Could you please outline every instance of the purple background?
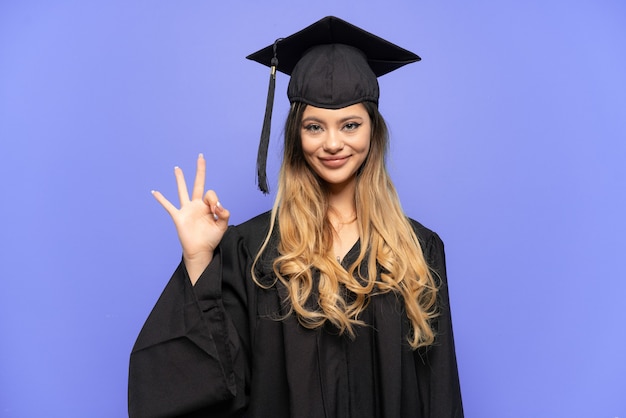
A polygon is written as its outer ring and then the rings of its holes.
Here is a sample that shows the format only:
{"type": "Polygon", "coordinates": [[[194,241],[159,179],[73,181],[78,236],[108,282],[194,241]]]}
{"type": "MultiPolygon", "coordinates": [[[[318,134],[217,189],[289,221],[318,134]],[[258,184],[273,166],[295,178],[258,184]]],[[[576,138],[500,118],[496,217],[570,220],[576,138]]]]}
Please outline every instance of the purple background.
{"type": "MultiPolygon", "coordinates": [[[[0,210],[2,246],[0,257],[0,417],[124,417],[128,356],[137,333],[181,256],[173,224],[149,193],[155,187],[176,201],[173,167],[178,164],[191,175],[198,152],[209,158],[209,181],[237,223],[271,207],[272,199],[256,192],[254,167],[269,72],[244,56],[329,14],[337,15],[418,53],[424,60],[381,78],[381,109],[391,127],[393,145],[390,167],[407,213],[441,234],[446,244],[461,383],[467,417],[626,417],[626,268],[624,262],[626,227],[626,6],[619,0],[545,1],[271,1],[58,1],[0,0],[0,210]]],[[[286,112],[286,77],[279,75],[269,169],[271,185],[275,185],[282,125],[286,112]]]]}

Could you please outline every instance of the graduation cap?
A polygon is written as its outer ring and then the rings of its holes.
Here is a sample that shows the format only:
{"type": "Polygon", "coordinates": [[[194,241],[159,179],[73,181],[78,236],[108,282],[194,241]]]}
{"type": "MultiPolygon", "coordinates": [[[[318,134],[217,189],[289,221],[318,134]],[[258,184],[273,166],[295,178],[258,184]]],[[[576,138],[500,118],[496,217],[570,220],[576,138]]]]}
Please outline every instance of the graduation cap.
{"type": "Polygon", "coordinates": [[[336,17],[328,16],[290,36],[277,39],[274,43],[246,57],[271,68],[266,110],[257,159],[258,187],[264,193],[268,193],[266,174],[266,163],[275,88],[275,74],[277,70],[291,76],[287,92],[290,102],[301,102],[317,107],[329,109],[338,109],[365,101],[378,103],[379,89],[377,78],[407,64],[419,61],[420,57],[413,53],[349,23],[336,17]]]}

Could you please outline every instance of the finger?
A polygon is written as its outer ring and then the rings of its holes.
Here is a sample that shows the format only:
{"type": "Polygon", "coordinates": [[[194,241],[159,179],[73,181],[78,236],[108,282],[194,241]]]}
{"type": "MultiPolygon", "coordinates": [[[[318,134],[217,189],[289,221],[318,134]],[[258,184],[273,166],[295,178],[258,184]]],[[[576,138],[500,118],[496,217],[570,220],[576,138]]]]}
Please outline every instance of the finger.
{"type": "Polygon", "coordinates": [[[229,219],[230,215],[230,212],[222,206],[219,200],[216,204],[216,206],[214,214],[214,219],[217,221],[222,221],[226,223],[227,226],[228,224],[229,219]]]}
{"type": "Polygon", "coordinates": [[[221,220],[220,214],[223,209],[216,194],[212,189],[206,192],[203,200],[206,205],[209,206],[211,212],[215,221],[221,220]]]}
{"type": "Polygon", "coordinates": [[[211,190],[208,190],[205,194],[203,200],[206,205],[207,205],[215,220],[217,220],[216,218],[216,214],[215,210],[218,202],[219,201],[215,191],[211,190]]]}
{"type": "Polygon", "coordinates": [[[175,175],[178,191],[179,199],[181,206],[185,203],[189,202],[189,196],[187,187],[182,169],[181,170],[177,165],[174,169],[175,175]]]}
{"type": "Polygon", "coordinates": [[[197,199],[202,199],[204,191],[205,184],[206,168],[206,161],[203,156],[203,154],[199,154],[197,162],[196,176],[195,179],[191,198],[192,200],[197,199]]]}
{"type": "Polygon", "coordinates": [[[151,192],[152,194],[155,198],[161,205],[172,217],[174,214],[178,209],[167,199],[163,196],[160,192],[152,190],[151,192]]]}

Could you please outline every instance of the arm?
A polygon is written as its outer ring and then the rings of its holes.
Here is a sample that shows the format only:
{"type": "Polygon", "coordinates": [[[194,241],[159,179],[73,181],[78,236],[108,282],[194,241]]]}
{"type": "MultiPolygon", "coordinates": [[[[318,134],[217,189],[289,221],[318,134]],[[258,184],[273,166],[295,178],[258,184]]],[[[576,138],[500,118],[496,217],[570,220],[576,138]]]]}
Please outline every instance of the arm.
{"type": "Polygon", "coordinates": [[[236,416],[236,412],[245,405],[244,383],[247,367],[246,357],[241,350],[241,338],[245,338],[247,326],[240,312],[245,312],[247,300],[245,292],[246,267],[249,257],[237,233],[233,231],[226,233],[229,213],[219,205],[216,194],[210,190],[203,197],[205,166],[204,158],[200,155],[191,199],[189,198],[182,171],[176,167],[175,172],[181,205],[179,210],[158,192],[152,193],[174,220],[183,250],[183,260],[167,285],[145,324],[131,353],[129,376],[129,417],[188,416],[210,412],[212,416],[236,416]],[[227,274],[223,274],[223,265],[228,265],[227,274]]]}
{"type": "Polygon", "coordinates": [[[247,357],[244,351],[247,325],[244,321],[230,319],[246,317],[235,313],[245,311],[246,304],[244,261],[238,262],[229,253],[240,245],[235,232],[227,234],[215,253],[214,259],[200,277],[195,286],[191,285],[183,263],[181,263],[163,292],[140,333],[131,355],[129,379],[129,417],[183,416],[203,411],[211,416],[237,416],[237,411],[245,407],[246,399],[244,390],[248,367],[247,357]],[[229,274],[239,275],[239,280],[232,280],[233,284],[225,287],[222,284],[223,264],[229,265],[229,274]]]}
{"type": "Polygon", "coordinates": [[[444,245],[438,235],[429,231],[431,235],[427,239],[424,246],[424,254],[427,262],[436,275],[435,279],[439,282],[438,302],[439,314],[434,325],[436,334],[435,343],[424,351],[416,352],[416,363],[421,370],[420,374],[421,386],[429,388],[428,393],[424,397],[428,412],[427,416],[435,418],[443,417],[458,418],[463,417],[463,409],[454,342],[446,271],[444,245]]]}

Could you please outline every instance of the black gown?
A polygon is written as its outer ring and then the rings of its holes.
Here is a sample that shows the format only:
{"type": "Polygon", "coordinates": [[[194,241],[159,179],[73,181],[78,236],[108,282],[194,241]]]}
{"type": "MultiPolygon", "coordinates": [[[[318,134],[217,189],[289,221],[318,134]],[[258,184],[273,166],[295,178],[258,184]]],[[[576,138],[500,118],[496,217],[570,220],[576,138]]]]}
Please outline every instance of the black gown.
{"type": "MultiPolygon", "coordinates": [[[[213,260],[193,287],[182,263],[174,273],[140,333],[131,354],[129,380],[129,414],[131,418],[150,417],[327,417],[331,418],[404,417],[445,418],[463,416],[448,297],[443,243],[435,233],[412,220],[427,261],[442,280],[438,300],[440,314],[434,324],[436,335],[435,344],[425,349],[411,350],[407,340],[410,327],[401,298],[391,292],[373,297],[360,319],[369,325],[358,327],[356,337],[340,336],[331,325],[312,330],[302,327],[293,315],[283,318],[286,289],[279,283],[265,290],[253,281],[250,272],[252,262],[269,228],[269,212],[227,230],[214,256],[213,260]]],[[[257,268],[256,274],[261,282],[273,282],[271,259],[277,252],[274,237],[257,268]]],[[[343,259],[346,267],[359,255],[358,242],[343,259]]]]}

